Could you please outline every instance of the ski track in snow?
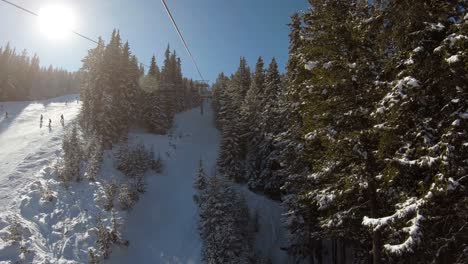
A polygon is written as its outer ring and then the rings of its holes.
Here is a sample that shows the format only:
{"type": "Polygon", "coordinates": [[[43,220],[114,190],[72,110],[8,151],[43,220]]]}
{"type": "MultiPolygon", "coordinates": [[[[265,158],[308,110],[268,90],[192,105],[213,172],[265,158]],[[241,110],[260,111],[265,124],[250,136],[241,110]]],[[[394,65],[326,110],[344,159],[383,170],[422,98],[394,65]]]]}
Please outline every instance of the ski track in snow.
{"type": "Polygon", "coordinates": [[[17,191],[25,185],[33,181],[39,170],[48,164],[57,157],[60,150],[64,128],[60,123],[60,115],[64,114],[65,127],[75,118],[79,111],[81,104],[76,102],[77,95],[69,95],[40,101],[8,102],[0,102],[1,115],[0,118],[0,209],[3,211],[10,208],[16,208],[18,200],[17,191]],[[53,121],[51,128],[47,127],[49,118],[53,121]],[[40,115],[43,114],[43,123],[40,128],[40,115]],[[8,118],[5,118],[5,111],[8,111],[8,118]]]}

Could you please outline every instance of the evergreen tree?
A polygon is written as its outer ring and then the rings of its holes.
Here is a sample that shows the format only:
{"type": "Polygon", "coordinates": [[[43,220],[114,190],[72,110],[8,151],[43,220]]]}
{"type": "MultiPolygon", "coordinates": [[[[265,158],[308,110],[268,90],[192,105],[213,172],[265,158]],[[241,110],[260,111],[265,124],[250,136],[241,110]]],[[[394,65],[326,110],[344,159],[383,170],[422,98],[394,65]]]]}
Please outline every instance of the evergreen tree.
{"type": "Polygon", "coordinates": [[[202,256],[205,263],[251,263],[252,251],[252,244],[249,233],[249,223],[248,210],[244,201],[238,197],[234,191],[217,177],[212,177],[208,182],[204,198],[199,205],[200,211],[199,231],[203,242],[202,251],[202,256]]]}
{"type": "Polygon", "coordinates": [[[376,130],[379,136],[378,157],[383,166],[378,178],[382,188],[378,194],[384,197],[386,212],[378,217],[364,217],[363,225],[372,228],[372,234],[381,233],[384,239],[384,244],[381,248],[387,261],[402,263],[460,263],[467,262],[468,254],[462,253],[464,241],[461,234],[468,231],[463,223],[468,211],[466,205],[466,191],[462,187],[466,172],[466,156],[462,142],[466,141],[467,126],[463,117],[466,110],[466,97],[463,92],[466,88],[466,50],[468,42],[464,35],[468,32],[465,1],[428,1],[423,3],[411,4],[400,2],[390,2],[386,9],[386,18],[391,26],[388,30],[392,40],[390,44],[394,53],[392,58],[386,60],[385,74],[391,78],[382,85],[385,91],[372,114],[378,124],[376,130]]]}
{"type": "Polygon", "coordinates": [[[160,71],[158,66],[157,65],[155,56],[153,55],[151,59],[151,62],[150,67],[148,73],[148,75],[153,76],[158,82],[160,78],[160,71]]]}

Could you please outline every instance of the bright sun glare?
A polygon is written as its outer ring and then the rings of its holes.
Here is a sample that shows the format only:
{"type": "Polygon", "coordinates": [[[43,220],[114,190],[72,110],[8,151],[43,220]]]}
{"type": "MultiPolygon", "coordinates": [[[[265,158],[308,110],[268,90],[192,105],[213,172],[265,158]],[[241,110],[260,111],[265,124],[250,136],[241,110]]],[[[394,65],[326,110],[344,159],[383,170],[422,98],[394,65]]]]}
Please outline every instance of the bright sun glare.
{"type": "Polygon", "coordinates": [[[39,24],[41,32],[51,38],[56,39],[62,39],[68,36],[75,27],[75,17],[71,9],[65,6],[57,5],[52,5],[40,8],[39,13],[39,24]]]}

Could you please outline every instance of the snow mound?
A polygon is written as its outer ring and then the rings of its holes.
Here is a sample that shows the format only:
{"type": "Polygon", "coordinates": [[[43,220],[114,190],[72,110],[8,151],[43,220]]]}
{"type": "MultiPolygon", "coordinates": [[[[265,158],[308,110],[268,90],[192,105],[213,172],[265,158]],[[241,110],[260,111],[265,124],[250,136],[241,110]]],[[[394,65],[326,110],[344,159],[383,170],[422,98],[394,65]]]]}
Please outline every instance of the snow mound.
{"type": "MultiPolygon", "coordinates": [[[[84,181],[72,183],[69,187],[65,187],[62,182],[58,181],[54,165],[44,167],[37,175],[37,179],[19,192],[20,198],[19,212],[14,216],[9,212],[0,215],[0,223],[7,223],[0,226],[0,240],[4,246],[0,251],[0,260],[8,260],[12,263],[19,261],[30,263],[88,263],[88,250],[95,246],[97,236],[95,229],[98,216],[105,226],[111,227],[112,212],[103,210],[102,201],[103,186],[100,181],[92,182],[84,181]],[[6,235],[13,224],[12,218],[17,218],[21,226],[20,237],[19,241],[13,241],[6,235]]],[[[115,215],[118,219],[124,218],[124,213],[120,212],[115,215]]]]}

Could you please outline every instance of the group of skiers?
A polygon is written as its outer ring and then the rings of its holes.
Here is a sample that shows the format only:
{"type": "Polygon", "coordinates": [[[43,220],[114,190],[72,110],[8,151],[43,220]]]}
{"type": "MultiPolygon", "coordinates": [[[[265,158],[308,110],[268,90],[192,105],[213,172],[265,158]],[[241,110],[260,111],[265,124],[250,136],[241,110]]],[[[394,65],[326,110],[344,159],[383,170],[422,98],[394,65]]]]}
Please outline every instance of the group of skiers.
{"type": "MultiPolygon", "coordinates": [[[[61,116],[60,122],[62,125],[63,127],[64,125],[64,117],[62,113],[61,116]]],[[[40,123],[42,127],[43,119],[43,115],[41,113],[40,119],[40,123]]],[[[49,121],[48,126],[51,127],[52,125],[52,121],[49,117],[49,121]]]]}
{"type": "MultiPolygon", "coordinates": [[[[60,120],[60,124],[61,123],[63,127],[64,125],[64,117],[62,113],[61,115],[60,120]]],[[[43,116],[41,113],[40,118],[40,124],[42,128],[43,119],[43,116]]],[[[5,119],[8,119],[9,115],[7,111],[5,111],[5,119]]],[[[51,127],[52,123],[52,121],[49,117],[49,122],[48,126],[51,127]]]]}

